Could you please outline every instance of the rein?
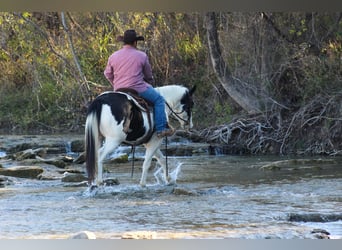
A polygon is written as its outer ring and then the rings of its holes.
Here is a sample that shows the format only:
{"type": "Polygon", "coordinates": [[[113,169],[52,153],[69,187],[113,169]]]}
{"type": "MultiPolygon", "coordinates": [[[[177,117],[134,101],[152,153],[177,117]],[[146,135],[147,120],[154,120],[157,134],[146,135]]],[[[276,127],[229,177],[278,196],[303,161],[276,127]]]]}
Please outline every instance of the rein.
{"type": "Polygon", "coordinates": [[[132,155],[132,165],[131,174],[131,178],[133,178],[134,170],[135,155],[135,145],[132,145],[131,151],[132,155]]]}
{"type": "Polygon", "coordinates": [[[173,114],[177,118],[183,121],[184,122],[188,123],[190,118],[187,120],[184,119],[179,116],[181,114],[185,112],[185,110],[181,110],[183,111],[177,113],[177,111],[176,113],[166,101],[165,103],[171,112],[171,114],[173,114]]]}

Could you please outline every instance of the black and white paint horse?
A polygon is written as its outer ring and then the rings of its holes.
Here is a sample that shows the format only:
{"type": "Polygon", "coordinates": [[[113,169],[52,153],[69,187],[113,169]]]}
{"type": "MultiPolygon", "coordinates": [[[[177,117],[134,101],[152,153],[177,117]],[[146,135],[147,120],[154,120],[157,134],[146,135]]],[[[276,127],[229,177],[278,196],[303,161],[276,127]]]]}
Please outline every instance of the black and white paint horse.
{"type": "MultiPolygon", "coordinates": [[[[153,111],[150,112],[139,105],[132,96],[122,92],[115,92],[109,91],[101,94],[89,105],[85,128],[86,167],[90,185],[101,185],[103,181],[103,161],[108,154],[112,152],[121,144],[135,145],[144,144],[146,149],[140,182],[140,186],[146,186],[146,181],[148,170],[151,164],[151,159],[155,156],[160,165],[163,166],[165,180],[168,181],[166,167],[164,160],[164,156],[160,150],[162,142],[162,138],[158,138],[153,129],[154,126],[153,111]],[[149,112],[151,117],[149,119],[149,112]]],[[[168,118],[171,114],[178,120],[184,129],[193,128],[191,111],[194,103],[192,97],[196,87],[189,89],[183,86],[175,85],[169,85],[155,88],[164,98],[166,103],[165,110],[168,118]]]]}

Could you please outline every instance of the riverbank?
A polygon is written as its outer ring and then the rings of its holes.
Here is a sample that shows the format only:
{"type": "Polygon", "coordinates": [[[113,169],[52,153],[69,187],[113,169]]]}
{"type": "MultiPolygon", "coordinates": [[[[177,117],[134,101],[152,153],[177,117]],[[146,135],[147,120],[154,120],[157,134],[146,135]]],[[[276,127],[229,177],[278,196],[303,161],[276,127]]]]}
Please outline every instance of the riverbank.
{"type": "MultiPolygon", "coordinates": [[[[71,172],[78,172],[84,174],[84,172],[78,170],[84,167],[84,134],[62,134],[60,135],[0,135],[0,167],[6,168],[13,167],[17,167],[11,173],[9,170],[7,174],[15,174],[21,169],[25,175],[31,166],[33,173],[39,172],[49,172],[55,167],[58,173],[67,170],[71,172]],[[48,168],[43,171],[42,167],[48,168]],[[20,165],[22,168],[17,169],[20,165]]],[[[211,143],[199,142],[194,142],[190,139],[183,137],[184,131],[170,138],[167,148],[167,156],[181,157],[204,156],[216,155],[220,156],[225,155],[244,155],[239,152],[233,152],[226,150],[226,145],[211,143]]],[[[276,171],[287,165],[294,165],[301,166],[310,164],[317,165],[330,161],[334,161],[334,157],[330,158],[326,156],[296,156],[292,155],[283,157],[284,160],[276,161],[261,167],[265,170],[269,170],[276,171]]],[[[108,156],[107,163],[130,163],[132,155],[131,147],[127,146],[121,146],[114,152],[108,156]]],[[[136,148],[135,160],[143,160],[144,154],[144,148],[140,146],[136,148]]],[[[161,149],[165,155],[166,145],[164,144],[161,149]]],[[[47,179],[49,177],[40,175],[40,178],[47,179]]],[[[59,173],[56,177],[50,178],[60,178],[59,173]]],[[[196,137],[191,137],[196,141],[196,137]]],[[[315,167],[319,170],[319,165],[315,167]]]]}

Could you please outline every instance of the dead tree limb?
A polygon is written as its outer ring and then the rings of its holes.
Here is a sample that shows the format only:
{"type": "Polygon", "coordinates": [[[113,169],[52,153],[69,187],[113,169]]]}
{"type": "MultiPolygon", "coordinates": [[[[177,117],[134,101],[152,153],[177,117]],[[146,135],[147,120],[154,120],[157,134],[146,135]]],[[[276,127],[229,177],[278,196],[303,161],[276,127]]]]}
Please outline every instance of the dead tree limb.
{"type": "Polygon", "coordinates": [[[87,103],[87,96],[89,96],[89,91],[90,89],[86,78],[83,72],[81,67],[76,53],[75,50],[72,38],[72,34],[69,28],[68,28],[64,12],[61,12],[61,18],[63,27],[65,31],[66,32],[70,47],[74,62],[76,66],[77,70],[79,74],[80,80],[80,87],[82,90],[82,94],[84,102],[85,103],[87,103]]]}
{"type": "Polygon", "coordinates": [[[217,25],[216,16],[215,12],[208,12],[206,15],[206,20],[207,38],[210,55],[211,60],[214,71],[218,79],[225,90],[234,101],[238,104],[246,111],[250,114],[256,114],[261,113],[267,110],[272,110],[276,108],[282,107],[275,102],[267,95],[266,91],[262,89],[258,89],[255,85],[247,83],[243,81],[232,76],[232,74],[229,68],[222,55],[217,29],[217,25]]]}

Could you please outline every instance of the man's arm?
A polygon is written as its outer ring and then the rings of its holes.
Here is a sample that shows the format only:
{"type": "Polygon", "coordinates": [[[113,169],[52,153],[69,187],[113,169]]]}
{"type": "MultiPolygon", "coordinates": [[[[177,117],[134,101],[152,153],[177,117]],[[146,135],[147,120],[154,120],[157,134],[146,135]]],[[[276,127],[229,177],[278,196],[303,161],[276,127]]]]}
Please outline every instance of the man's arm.
{"type": "Polygon", "coordinates": [[[104,71],[104,75],[108,81],[112,84],[113,84],[114,76],[114,72],[112,66],[110,64],[109,59],[106,67],[104,71]]]}
{"type": "Polygon", "coordinates": [[[146,57],[146,59],[143,70],[144,78],[145,81],[152,85],[154,84],[154,79],[153,77],[151,65],[150,65],[148,57],[146,57]]]}

